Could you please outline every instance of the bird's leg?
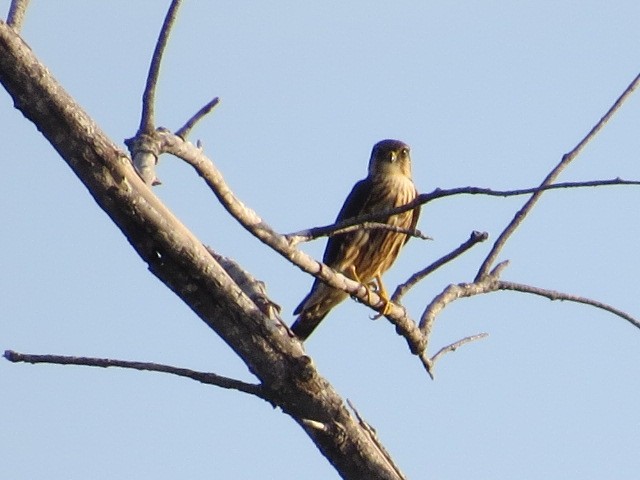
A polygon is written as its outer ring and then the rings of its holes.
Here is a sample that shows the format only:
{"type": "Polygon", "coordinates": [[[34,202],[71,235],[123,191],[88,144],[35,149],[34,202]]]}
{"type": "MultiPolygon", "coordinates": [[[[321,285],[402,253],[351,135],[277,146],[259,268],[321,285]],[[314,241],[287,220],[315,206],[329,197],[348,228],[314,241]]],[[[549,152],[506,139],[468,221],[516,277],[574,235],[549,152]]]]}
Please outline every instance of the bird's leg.
{"type": "Polygon", "coordinates": [[[387,292],[382,281],[380,274],[376,274],[374,278],[377,286],[377,291],[378,295],[381,299],[384,304],[382,311],[376,316],[373,318],[379,318],[379,316],[384,316],[388,314],[390,310],[392,304],[390,300],[387,292]]]}
{"type": "Polygon", "coordinates": [[[367,297],[368,303],[371,303],[371,287],[367,284],[362,281],[358,275],[356,271],[355,265],[351,265],[353,266],[350,266],[349,270],[353,279],[358,282],[362,284],[365,288],[367,293],[367,297]]]}

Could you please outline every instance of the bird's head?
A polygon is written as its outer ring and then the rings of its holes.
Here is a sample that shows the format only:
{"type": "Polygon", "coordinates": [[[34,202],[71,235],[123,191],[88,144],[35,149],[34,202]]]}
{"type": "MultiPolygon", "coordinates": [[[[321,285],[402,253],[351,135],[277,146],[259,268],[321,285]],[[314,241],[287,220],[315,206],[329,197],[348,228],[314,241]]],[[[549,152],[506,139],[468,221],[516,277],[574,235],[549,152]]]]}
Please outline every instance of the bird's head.
{"type": "Polygon", "coordinates": [[[372,151],[368,169],[369,176],[388,175],[402,175],[411,178],[411,170],[410,147],[406,144],[398,140],[387,139],[381,141],[374,145],[372,151]]]}

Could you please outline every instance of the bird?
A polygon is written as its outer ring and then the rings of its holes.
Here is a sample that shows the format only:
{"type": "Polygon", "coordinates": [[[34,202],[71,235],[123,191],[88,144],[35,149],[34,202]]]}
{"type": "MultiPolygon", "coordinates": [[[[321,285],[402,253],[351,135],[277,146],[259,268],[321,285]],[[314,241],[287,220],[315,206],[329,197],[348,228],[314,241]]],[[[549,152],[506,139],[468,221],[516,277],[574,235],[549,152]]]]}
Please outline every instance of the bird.
{"type": "MultiPolygon", "coordinates": [[[[363,215],[387,210],[407,204],[415,199],[418,193],[412,179],[410,147],[401,140],[386,139],[375,144],[370,157],[367,176],[355,184],[337,216],[336,223],[363,215]]],[[[383,311],[384,315],[389,305],[389,299],[382,283],[381,276],[393,264],[410,235],[385,229],[359,229],[329,237],[323,257],[323,263],[349,278],[364,284],[369,293],[369,285],[376,285],[378,294],[386,304],[383,311]]],[[[294,311],[298,317],[290,328],[301,341],[306,340],[332,308],[348,297],[347,293],[329,286],[321,280],[316,278],[310,291],[294,311]]],[[[419,218],[420,208],[410,210],[378,221],[404,229],[415,229],[419,218]]]]}

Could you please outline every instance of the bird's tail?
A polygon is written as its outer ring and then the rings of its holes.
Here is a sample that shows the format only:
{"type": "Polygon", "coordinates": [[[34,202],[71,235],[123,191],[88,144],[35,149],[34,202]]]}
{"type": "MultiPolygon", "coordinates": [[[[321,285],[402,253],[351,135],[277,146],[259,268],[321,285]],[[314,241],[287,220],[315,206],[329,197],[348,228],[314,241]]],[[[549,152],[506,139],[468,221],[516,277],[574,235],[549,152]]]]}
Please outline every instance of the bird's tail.
{"type": "Polygon", "coordinates": [[[294,323],[292,324],[291,329],[298,338],[302,341],[306,340],[325,317],[328,312],[319,312],[311,310],[302,311],[302,312],[294,323]]]}
{"type": "Polygon", "coordinates": [[[294,314],[300,314],[291,327],[291,329],[302,342],[307,339],[329,312],[329,311],[348,296],[345,292],[332,288],[320,281],[316,280],[311,291],[294,311],[294,314]]]}

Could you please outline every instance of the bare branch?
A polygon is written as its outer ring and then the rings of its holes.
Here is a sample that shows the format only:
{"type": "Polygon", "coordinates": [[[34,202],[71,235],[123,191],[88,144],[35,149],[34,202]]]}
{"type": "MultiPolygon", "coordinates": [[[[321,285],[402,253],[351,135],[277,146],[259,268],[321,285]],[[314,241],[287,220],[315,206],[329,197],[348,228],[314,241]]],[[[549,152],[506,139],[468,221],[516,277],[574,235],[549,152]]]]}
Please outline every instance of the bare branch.
{"type": "Polygon", "coordinates": [[[419,359],[420,359],[423,366],[431,379],[431,380],[435,380],[435,377],[433,371],[433,366],[431,360],[428,355],[426,348],[425,350],[418,354],[419,359]]]}
{"type": "Polygon", "coordinates": [[[640,185],[640,181],[636,180],[625,180],[617,177],[612,179],[596,180],[576,182],[564,182],[519,189],[507,190],[494,190],[489,188],[468,186],[449,189],[436,189],[432,192],[427,194],[422,194],[419,198],[419,204],[423,204],[436,199],[457,195],[481,195],[499,197],[508,197],[525,195],[552,190],[591,187],[610,186],[636,186],[640,185]]]}
{"type": "Polygon", "coordinates": [[[18,32],[21,30],[24,19],[29,3],[30,0],[12,0],[7,18],[7,24],[13,28],[18,32]]]}
{"type": "Polygon", "coordinates": [[[184,139],[186,139],[190,132],[197,122],[201,120],[205,116],[211,112],[219,102],[219,97],[216,97],[205,105],[197,112],[179,129],[174,133],[178,136],[184,139]]]}
{"type": "Polygon", "coordinates": [[[595,307],[611,313],[627,321],[635,327],[640,329],[640,321],[629,314],[612,306],[599,301],[584,297],[551,290],[508,281],[500,281],[497,286],[497,290],[510,290],[542,296],[547,298],[553,301],[557,300],[575,302],[595,307]]]}
{"type": "MultiPolygon", "coordinates": [[[[541,184],[541,187],[550,185],[569,164],[572,161],[578,156],[590,140],[592,140],[622,105],[640,83],[640,75],[638,75],[630,84],[601,119],[577,145],[573,150],[563,156],[560,162],[547,176],[541,184]]],[[[512,220],[500,235],[494,244],[490,252],[482,264],[476,276],[477,281],[486,275],[508,239],[511,235],[518,227],[540,198],[544,191],[540,190],[532,195],[522,208],[518,211],[512,220]]]]}
{"type": "Polygon", "coordinates": [[[388,306],[386,317],[396,328],[396,332],[404,337],[413,353],[417,355],[424,350],[425,340],[416,323],[409,318],[405,309],[392,303],[388,304],[374,291],[366,288],[360,283],[348,278],[290,245],[286,238],[276,232],[258,216],[255,211],[247,207],[234,195],[213,163],[205,156],[203,152],[192,144],[168,132],[159,130],[155,134],[162,146],[162,150],[174,155],[190,164],[206,182],[223,206],[246,230],[302,270],[325,282],[331,287],[344,291],[362,303],[379,312],[388,306]]]}
{"type": "Polygon", "coordinates": [[[442,348],[434,355],[431,358],[429,363],[430,367],[429,374],[433,377],[433,373],[435,365],[439,358],[448,353],[455,351],[462,346],[469,343],[486,338],[489,334],[484,332],[474,335],[468,336],[460,340],[442,348]]]}
{"type": "Polygon", "coordinates": [[[488,337],[488,333],[483,332],[481,333],[466,337],[454,343],[440,349],[433,357],[429,358],[426,350],[419,355],[420,360],[431,379],[435,381],[435,364],[445,354],[456,351],[457,349],[466,344],[488,337]]]}
{"type": "Polygon", "coordinates": [[[288,234],[293,244],[323,236],[335,231],[369,222],[381,221],[393,215],[400,214],[438,199],[458,195],[481,195],[497,197],[508,197],[524,195],[550,190],[618,185],[623,186],[640,186],[640,181],[634,180],[625,180],[618,178],[577,182],[568,182],[511,190],[494,190],[489,188],[468,186],[448,189],[437,188],[431,192],[418,195],[415,200],[404,205],[380,212],[374,212],[340,222],[311,228],[288,234]],[[301,235],[302,239],[294,238],[301,235]]]}
{"type": "MultiPolygon", "coordinates": [[[[262,220],[256,212],[242,203],[233,193],[225,181],[221,173],[204,153],[194,145],[167,131],[159,130],[155,133],[157,141],[161,143],[163,151],[170,153],[182,159],[191,165],[205,181],[230,215],[238,221],[247,231],[302,270],[315,276],[331,286],[344,291],[365,304],[377,310],[384,308],[385,303],[375,292],[368,290],[365,286],[338,273],[329,267],[317,261],[303,252],[292,247],[284,236],[278,233],[262,220]]],[[[390,315],[402,315],[403,311],[399,306],[391,309],[390,315]]]]}
{"type": "Polygon", "coordinates": [[[386,459],[387,464],[389,468],[395,471],[399,479],[407,479],[395,463],[389,453],[378,438],[376,430],[367,422],[363,418],[354,405],[348,398],[347,403],[353,412],[362,428],[367,431],[372,441],[378,448],[382,457],[386,459]]]}
{"type": "Polygon", "coordinates": [[[158,80],[160,67],[163,54],[166,47],[169,35],[177,15],[177,11],[181,4],[181,0],[173,0],[166,15],[152,58],[145,88],[143,99],[141,122],[139,128],[139,133],[151,134],[155,127],[154,111],[155,105],[155,93],[158,80]]]}
{"type": "Polygon", "coordinates": [[[224,269],[240,288],[264,315],[275,321],[273,324],[277,328],[283,329],[292,339],[295,335],[281,317],[281,307],[268,297],[265,283],[257,279],[250,274],[231,258],[220,255],[208,246],[204,246],[212,256],[224,269]]]}
{"type": "Polygon", "coordinates": [[[497,265],[491,272],[480,279],[470,283],[466,283],[452,284],[448,286],[438,295],[433,299],[423,312],[420,322],[419,327],[425,337],[426,344],[426,348],[429,342],[434,322],[438,314],[450,303],[460,298],[465,298],[480,294],[492,292],[498,288],[499,277],[508,264],[508,260],[497,265]]]}
{"type": "Polygon", "coordinates": [[[488,233],[473,231],[471,234],[469,239],[454,250],[434,262],[422,270],[415,273],[405,282],[399,285],[398,285],[391,298],[392,302],[398,302],[408,291],[411,288],[424,278],[442,266],[461,255],[468,250],[477,244],[485,241],[488,237],[488,233]]]}
{"type": "Polygon", "coordinates": [[[160,146],[153,136],[138,132],[135,137],[124,140],[130,151],[134,168],[137,173],[147,186],[152,186],[158,185],[162,183],[156,176],[155,167],[158,161],[160,154],[160,146]]]}
{"type": "MultiPolygon", "coordinates": [[[[292,247],[300,243],[310,241],[325,236],[330,237],[351,232],[357,230],[364,230],[381,229],[399,233],[404,233],[410,236],[425,240],[433,240],[432,238],[423,234],[419,229],[409,229],[383,223],[373,222],[366,222],[358,223],[348,226],[341,226],[343,222],[339,222],[329,226],[309,229],[284,235],[292,247]]],[[[359,220],[357,218],[352,220],[359,220]]]]}
{"type": "Polygon", "coordinates": [[[15,363],[28,363],[35,364],[42,363],[64,365],[75,365],[99,367],[104,368],[115,367],[145,371],[161,372],[192,379],[205,384],[214,385],[222,388],[235,390],[256,396],[269,401],[261,386],[257,384],[251,384],[212,373],[198,371],[161,364],[147,362],[127,361],[113,359],[54,355],[25,354],[6,349],[3,356],[9,361],[15,363]]]}

